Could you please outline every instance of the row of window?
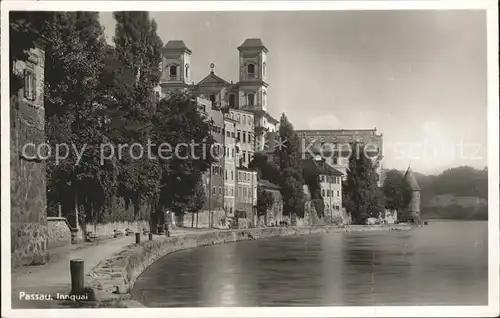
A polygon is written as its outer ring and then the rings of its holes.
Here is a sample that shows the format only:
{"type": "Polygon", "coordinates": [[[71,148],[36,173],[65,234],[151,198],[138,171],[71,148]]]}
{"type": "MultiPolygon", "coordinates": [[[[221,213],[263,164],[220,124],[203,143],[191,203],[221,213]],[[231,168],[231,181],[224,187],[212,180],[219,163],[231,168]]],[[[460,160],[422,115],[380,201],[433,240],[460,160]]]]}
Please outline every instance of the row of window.
{"type": "MultiPolygon", "coordinates": [[[[238,198],[244,199],[245,202],[249,201],[250,202],[251,202],[253,197],[252,192],[252,188],[248,187],[240,186],[238,186],[238,198]]],[[[256,188],[257,187],[254,187],[253,192],[255,195],[256,188]]]]}
{"type": "MultiPolygon", "coordinates": [[[[338,205],[332,205],[332,209],[335,209],[336,211],[340,211],[340,206],[338,205]]],[[[330,209],[330,208],[329,204],[326,204],[325,207],[326,209],[330,209]]]]}
{"type": "Polygon", "coordinates": [[[330,176],[320,175],[320,181],[323,182],[338,184],[342,183],[341,182],[341,178],[339,177],[334,176],[330,176]]]}
{"type": "Polygon", "coordinates": [[[340,196],[340,191],[338,190],[329,190],[329,189],[325,191],[325,189],[322,189],[322,196],[325,197],[335,197],[339,198],[340,196]]]}
{"type": "Polygon", "coordinates": [[[238,180],[247,182],[251,182],[252,181],[252,177],[253,173],[250,172],[240,171],[238,173],[238,180]]]}
{"type": "MultiPolygon", "coordinates": [[[[248,93],[247,95],[246,93],[246,98],[247,106],[257,106],[255,94],[253,93],[248,93]]],[[[233,107],[236,106],[236,95],[234,94],[230,94],[229,97],[229,106],[233,107]]],[[[216,94],[211,94],[209,97],[210,101],[211,101],[213,106],[217,106],[217,99],[216,94]]],[[[266,106],[267,98],[267,93],[263,91],[263,99],[262,104],[266,106]]]]}

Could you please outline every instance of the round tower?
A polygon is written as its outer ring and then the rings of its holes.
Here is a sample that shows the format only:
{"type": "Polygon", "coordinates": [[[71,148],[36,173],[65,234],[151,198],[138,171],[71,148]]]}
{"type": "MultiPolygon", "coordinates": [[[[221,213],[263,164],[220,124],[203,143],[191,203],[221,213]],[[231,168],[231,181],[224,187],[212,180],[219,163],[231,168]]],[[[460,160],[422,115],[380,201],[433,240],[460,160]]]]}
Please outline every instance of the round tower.
{"type": "Polygon", "coordinates": [[[411,199],[407,208],[407,211],[410,219],[412,219],[416,224],[420,224],[421,222],[420,208],[421,202],[420,192],[420,188],[416,179],[410,167],[408,167],[404,177],[406,181],[410,187],[412,192],[411,199]]]}

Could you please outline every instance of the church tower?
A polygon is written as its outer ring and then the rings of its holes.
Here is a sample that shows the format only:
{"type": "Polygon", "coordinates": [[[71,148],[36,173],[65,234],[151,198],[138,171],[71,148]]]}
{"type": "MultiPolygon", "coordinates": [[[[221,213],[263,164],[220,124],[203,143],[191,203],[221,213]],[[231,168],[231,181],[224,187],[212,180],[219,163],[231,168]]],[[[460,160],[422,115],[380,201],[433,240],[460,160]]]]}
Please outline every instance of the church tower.
{"type": "Polygon", "coordinates": [[[160,95],[163,97],[173,90],[182,90],[187,89],[192,81],[191,76],[191,51],[182,40],[171,40],[162,49],[161,74],[160,83],[161,91],[160,95]]]}
{"type": "Polygon", "coordinates": [[[267,89],[268,85],[267,80],[267,55],[268,51],[260,39],[247,39],[238,47],[240,68],[239,83],[239,103],[240,107],[244,107],[250,109],[267,111],[267,89]]]}
{"type": "Polygon", "coordinates": [[[421,222],[420,208],[421,202],[420,192],[420,188],[416,179],[410,167],[409,167],[405,174],[404,179],[409,185],[412,191],[411,198],[410,202],[408,206],[407,211],[411,219],[413,219],[416,224],[420,224],[421,222]]]}

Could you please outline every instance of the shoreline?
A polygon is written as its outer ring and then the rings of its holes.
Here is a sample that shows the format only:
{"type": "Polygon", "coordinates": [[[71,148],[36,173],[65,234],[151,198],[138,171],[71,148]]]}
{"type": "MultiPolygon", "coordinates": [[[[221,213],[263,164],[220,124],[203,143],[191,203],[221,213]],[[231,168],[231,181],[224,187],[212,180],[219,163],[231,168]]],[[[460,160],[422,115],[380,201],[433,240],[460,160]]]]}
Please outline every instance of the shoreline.
{"type": "Polygon", "coordinates": [[[137,278],[146,271],[148,267],[158,260],[174,252],[194,248],[234,242],[280,237],[319,234],[349,232],[387,231],[412,230],[414,226],[403,224],[388,224],[386,225],[353,225],[340,227],[336,226],[281,227],[273,227],[231,230],[214,230],[209,232],[193,234],[189,233],[178,237],[154,236],[153,241],[145,241],[138,244],[131,244],[112,256],[103,260],[90,271],[90,287],[95,293],[95,301],[84,301],[67,303],[70,307],[83,308],[89,307],[114,308],[145,308],[140,302],[132,299],[131,291],[137,278]]]}

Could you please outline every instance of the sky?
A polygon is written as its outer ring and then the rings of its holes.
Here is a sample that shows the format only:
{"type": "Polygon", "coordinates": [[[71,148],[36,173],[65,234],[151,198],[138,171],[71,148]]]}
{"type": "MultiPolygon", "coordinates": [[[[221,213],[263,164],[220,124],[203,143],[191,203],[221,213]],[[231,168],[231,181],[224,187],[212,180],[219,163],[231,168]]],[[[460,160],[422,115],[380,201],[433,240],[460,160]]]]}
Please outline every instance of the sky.
{"type": "MultiPolygon", "coordinates": [[[[228,81],[238,81],[239,64],[237,47],[247,38],[260,38],[269,50],[267,63],[268,83],[268,110],[277,120],[284,111],[296,129],[376,129],[383,134],[384,146],[383,168],[406,169],[410,163],[413,170],[428,174],[437,174],[448,168],[466,165],[481,169],[487,164],[487,107],[486,16],[484,11],[460,11],[440,10],[369,11],[210,12],[149,12],[158,24],[158,33],[164,43],[170,40],[183,40],[192,51],[191,64],[192,76],[196,82],[209,74],[211,62],[215,64],[214,73],[228,81]]],[[[112,43],[115,25],[111,12],[101,12],[100,17],[108,42],[112,43]]]]}

